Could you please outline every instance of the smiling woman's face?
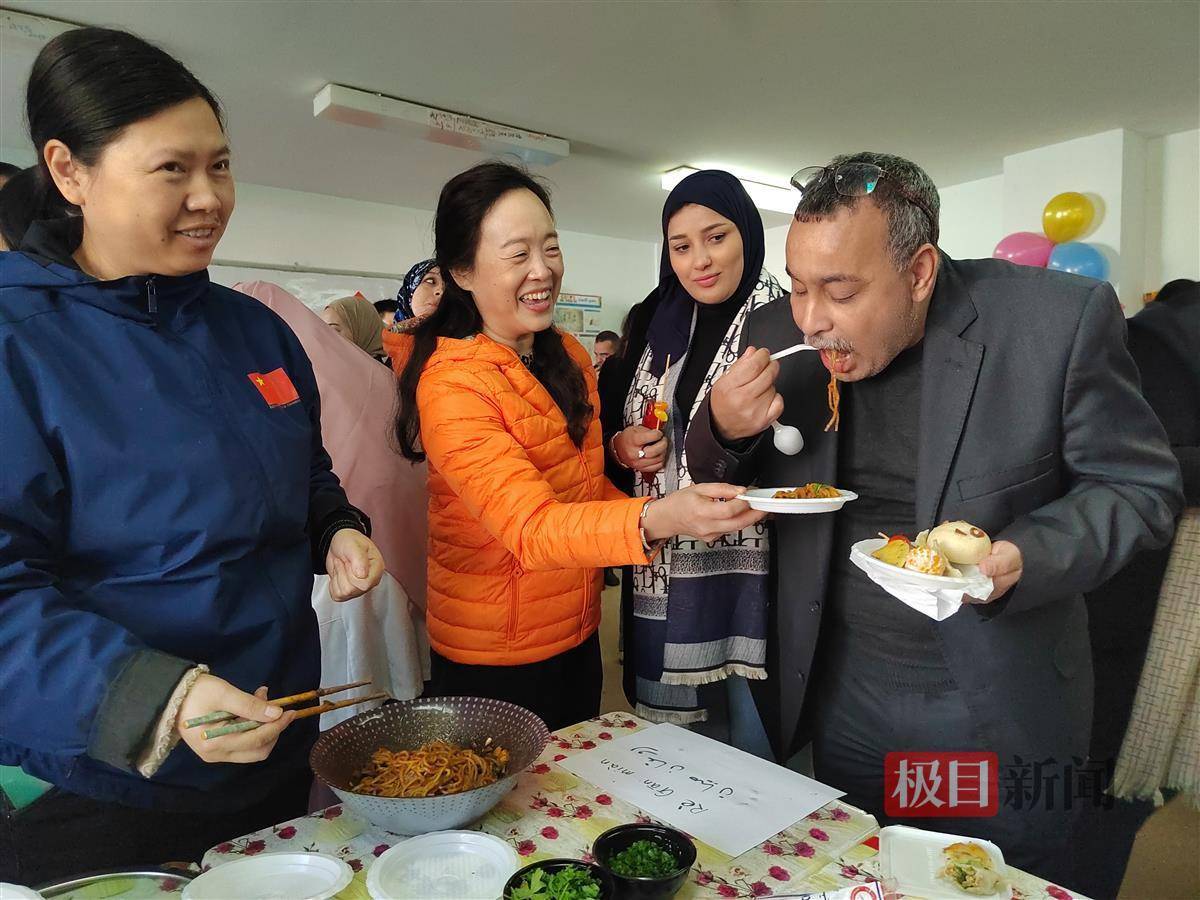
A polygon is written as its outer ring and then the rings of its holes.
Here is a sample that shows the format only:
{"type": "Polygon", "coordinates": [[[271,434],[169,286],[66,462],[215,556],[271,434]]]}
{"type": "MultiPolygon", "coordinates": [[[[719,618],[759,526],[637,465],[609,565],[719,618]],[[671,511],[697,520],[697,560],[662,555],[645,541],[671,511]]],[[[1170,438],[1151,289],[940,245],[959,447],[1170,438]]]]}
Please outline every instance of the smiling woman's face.
{"type": "Polygon", "coordinates": [[[103,151],[92,167],[81,164],[60,141],[48,141],[45,151],[51,174],[66,199],[80,207],[85,225],[79,260],[85,271],[104,279],[140,274],[183,275],[207,268],[234,209],[235,192],[226,137],[210,105],[196,97],[127,126],[103,151]]]}
{"type": "Polygon", "coordinates": [[[465,290],[471,292],[484,324],[483,332],[495,340],[516,348],[553,324],[554,307],[562,282],[564,264],[554,220],[544,204],[529,190],[522,188],[504,193],[489,210],[482,221],[473,266],[469,271],[454,271],[454,280],[465,290]]]}
{"type": "Polygon", "coordinates": [[[733,295],[741,281],[744,271],[743,241],[735,224],[709,208],[696,204],[687,204],[674,213],[668,222],[667,241],[672,269],[684,289],[699,303],[720,304],[733,295]]]}

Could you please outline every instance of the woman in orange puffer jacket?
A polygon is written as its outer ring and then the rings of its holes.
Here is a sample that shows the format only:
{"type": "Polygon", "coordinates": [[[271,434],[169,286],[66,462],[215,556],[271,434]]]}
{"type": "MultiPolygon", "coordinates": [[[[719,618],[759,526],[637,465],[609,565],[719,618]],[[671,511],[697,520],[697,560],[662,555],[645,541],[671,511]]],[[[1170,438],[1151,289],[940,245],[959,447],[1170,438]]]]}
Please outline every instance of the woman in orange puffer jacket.
{"type": "Polygon", "coordinates": [[[602,567],[647,562],[657,541],[683,532],[706,540],[746,527],[762,517],[734,497],[744,489],[728,485],[700,484],[656,501],[626,497],[605,479],[595,379],[588,355],[579,342],[553,328],[553,311],[563,275],[563,262],[546,189],[518,167],[486,162],[455,177],[442,189],[435,220],[435,254],[446,283],[440,308],[416,329],[400,375],[397,437],[406,458],[429,462],[429,517],[428,620],[434,693],[495,697],[533,709],[553,730],[598,714],[602,677],[598,636],[602,567]]]}

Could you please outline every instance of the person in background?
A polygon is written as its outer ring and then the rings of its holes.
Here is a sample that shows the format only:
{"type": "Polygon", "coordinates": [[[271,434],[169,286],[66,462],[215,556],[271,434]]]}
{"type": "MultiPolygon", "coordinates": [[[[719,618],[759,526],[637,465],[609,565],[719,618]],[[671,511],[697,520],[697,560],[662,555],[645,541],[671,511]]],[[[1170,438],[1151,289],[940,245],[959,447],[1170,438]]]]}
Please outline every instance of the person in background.
{"type": "MultiPolygon", "coordinates": [[[[777,586],[774,718],[779,759],[791,758],[811,729],[815,775],[884,822],[887,798],[910,810],[921,801],[885,786],[885,759],[890,751],[995,752],[1004,778],[1021,778],[1020,761],[1038,761],[1039,790],[1073,777],[1072,760],[1086,758],[1091,725],[1092,669],[1083,594],[1113,575],[1139,550],[1167,544],[1182,502],[1178,469],[1157,419],[1138,391],[1137,372],[1124,345],[1125,320],[1111,284],[992,259],[955,261],[937,249],[939,198],[935,184],[918,165],[894,155],[862,152],[798,171],[792,180],[802,196],[786,241],[791,304],[768,305],[751,317],[744,335],[745,352],[715,385],[688,432],[687,453],[697,477],[755,479],[763,485],[831,484],[859,494],[835,514],[779,516],[775,525],[777,586]],[[878,534],[914,534],[944,521],[967,521],[990,535],[991,549],[978,570],[992,580],[993,592],[938,622],[891,596],[849,560],[851,544],[878,534]],[[802,432],[806,446],[794,457],[774,452],[770,425],[782,415],[802,432]],[[831,372],[841,386],[840,428],[828,427],[831,372]],[[802,337],[819,350],[772,361],[769,355],[802,337]]],[[[995,816],[920,819],[921,827],[992,839],[1004,849],[1005,861],[1059,883],[1070,883],[1072,818],[1059,793],[1057,803],[1000,798],[995,816]]],[[[972,798],[961,794],[956,815],[971,812],[972,798]]]]}
{"type": "MultiPolygon", "coordinates": [[[[752,311],[784,297],[783,289],[763,265],[765,254],[762,219],[738,178],[724,171],[709,170],[689,175],[668,195],[661,216],[663,246],[656,306],[644,332],[630,336],[621,428],[607,444],[614,462],[633,471],[633,495],[661,498],[693,483],[683,442],[695,411],[711,386],[736,358],[742,326],[752,311]],[[661,395],[668,403],[666,422],[658,429],[644,427],[646,410],[661,395]]],[[[769,538],[764,524],[756,524],[711,544],[682,536],[669,541],[660,555],[648,564],[635,565],[624,596],[625,681],[636,702],[637,713],[651,720],[682,724],[760,756],[771,757],[767,735],[758,716],[746,679],[766,679],[769,538]],[[680,577],[680,572],[703,573],[705,577],[680,577]]]]}
{"type": "Polygon", "coordinates": [[[312,777],[307,764],[317,726],[265,701],[319,686],[319,637],[310,602],[313,572],[331,574],[336,600],[360,596],[378,582],[384,570],[366,518],[347,501],[321,442],[319,393],[304,349],[279,318],[243,294],[211,283],[206,270],[235,205],[228,141],[217,100],[179,61],[130,33],[91,27],[64,31],[44,45],[33,64],[26,92],[26,118],[39,163],[13,180],[29,180],[19,247],[0,257],[0,636],[0,766],[18,767],[49,789],[17,803],[0,798],[0,882],[34,883],[84,872],[199,858],[212,844],[304,813],[312,777]],[[220,709],[263,724],[258,729],[209,739],[184,722],[220,709]]]}
{"type": "Polygon", "coordinates": [[[390,360],[384,349],[382,336],[383,328],[374,306],[364,298],[356,294],[333,301],[322,310],[321,317],[334,331],[378,361],[390,366],[390,360]]]}
{"type": "Polygon", "coordinates": [[[649,562],[657,542],[682,532],[707,538],[748,527],[763,517],[735,498],[742,488],[721,484],[685,489],[659,499],[625,497],[604,478],[595,377],[588,354],[577,340],[553,327],[554,306],[562,283],[564,265],[547,190],[521,168],[493,161],[454,176],[442,189],[435,217],[436,262],[445,276],[445,293],[436,311],[417,327],[400,376],[396,438],[405,458],[430,463],[428,619],[434,693],[498,697],[533,710],[554,730],[598,714],[603,675],[598,635],[602,566],[649,562]]]}
{"type": "MultiPolygon", "coordinates": [[[[1110,774],[1126,732],[1159,605],[1150,599],[1160,597],[1171,554],[1188,549],[1178,545],[1188,531],[1181,527],[1172,546],[1141,551],[1127,566],[1102,585],[1087,594],[1088,628],[1094,658],[1103,662],[1095,670],[1094,710],[1089,756],[1092,763],[1110,774]]],[[[1172,451],[1181,468],[1185,506],[1194,518],[1200,503],[1200,282],[1182,279],[1165,284],[1152,302],[1128,320],[1128,348],[1141,377],[1142,394],[1164,426],[1172,451]]],[[[1109,799],[1110,803],[1086,803],[1080,819],[1076,874],[1070,885],[1092,896],[1115,897],[1119,891],[1138,829],[1155,808],[1150,800],[1109,799]]],[[[1184,676],[1184,666],[1178,665],[1160,677],[1184,676]]]]}
{"type": "MultiPolygon", "coordinates": [[[[375,690],[385,691],[396,700],[419,696],[428,677],[429,654],[424,622],[426,569],[426,474],[423,466],[412,467],[399,463],[388,437],[394,411],[395,385],[393,376],[331,331],[304,303],[275,284],[252,282],[233,286],[261,302],[282,318],[300,341],[311,362],[322,401],[321,433],[334,470],[351,502],[371,519],[372,537],[382,556],[386,572],[377,586],[351,605],[332,600],[328,576],[318,576],[312,594],[321,635],[323,684],[333,685],[371,679],[375,690]]],[[[323,731],[363,710],[360,706],[324,714],[320,719],[323,731]]]]}
{"type": "MultiPolygon", "coordinates": [[[[622,320],[621,333],[618,337],[616,352],[606,360],[607,365],[601,365],[597,371],[597,385],[600,408],[600,419],[602,434],[606,448],[613,436],[623,428],[625,396],[632,379],[629,364],[625,357],[631,323],[637,315],[644,301],[633,305],[626,313],[622,320]]],[[[605,452],[605,474],[616,487],[628,496],[633,496],[633,473],[616,462],[612,455],[605,452]]],[[[623,582],[616,567],[606,567],[604,577],[606,587],[618,586],[623,582]]],[[[619,641],[620,657],[623,666],[625,614],[622,610],[619,641]]]]}
{"type": "Polygon", "coordinates": [[[10,249],[8,241],[5,238],[5,229],[3,223],[4,217],[2,211],[4,206],[3,189],[8,182],[22,171],[19,167],[6,162],[0,161],[0,251],[10,249]]]}
{"type": "Polygon", "coordinates": [[[620,334],[606,329],[595,336],[593,346],[593,367],[598,373],[607,360],[619,352],[621,343],[620,334]]]}
{"type": "Polygon", "coordinates": [[[405,276],[397,295],[398,311],[391,331],[402,334],[410,333],[438,308],[444,291],[444,283],[441,271],[434,259],[426,259],[414,265],[405,276]]]}
{"type": "MultiPolygon", "coordinates": [[[[644,350],[649,323],[658,304],[658,290],[656,286],[643,300],[633,305],[623,316],[619,352],[608,365],[601,368],[597,377],[602,431],[605,447],[610,446],[611,441],[624,427],[624,412],[625,402],[635,370],[644,350]]],[[[634,473],[617,462],[609,452],[605,453],[605,471],[612,483],[630,497],[634,494],[634,473]]]]}
{"type": "Polygon", "coordinates": [[[385,329],[390,328],[394,323],[396,314],[398,310],[398,303],[392,299],[385,299],[377,301],[373,304],[378,314],[385,329]]]}

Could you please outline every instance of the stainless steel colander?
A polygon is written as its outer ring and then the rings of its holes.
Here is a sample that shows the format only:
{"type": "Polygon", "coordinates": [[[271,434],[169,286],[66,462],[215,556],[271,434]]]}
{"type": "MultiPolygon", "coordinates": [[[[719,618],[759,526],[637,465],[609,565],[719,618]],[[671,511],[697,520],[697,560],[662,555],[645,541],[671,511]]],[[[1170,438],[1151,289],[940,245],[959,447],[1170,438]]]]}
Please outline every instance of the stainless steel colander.
{"type": "Polygon", "coordinates": [[[503,701],[474,697],[446,697],[403,701],[357,715],[322,734],[310,754],[310,764],[317,777],[333,790],[348,810],[395,834],[410,835],[461,828],[481,818],[511,790],[519,774],[539,757],[550,737],[546,726],[538,716],[523,708],[503,701]],[[391,750],[414,749],[437,739],[465,747],[481,748],[488,738],[510,752],[507,775],[493,784],[457,794],[423,798],[383,798],[350,791],[351,782],[370,765],[370,756],[382,746],[391,750]]]}

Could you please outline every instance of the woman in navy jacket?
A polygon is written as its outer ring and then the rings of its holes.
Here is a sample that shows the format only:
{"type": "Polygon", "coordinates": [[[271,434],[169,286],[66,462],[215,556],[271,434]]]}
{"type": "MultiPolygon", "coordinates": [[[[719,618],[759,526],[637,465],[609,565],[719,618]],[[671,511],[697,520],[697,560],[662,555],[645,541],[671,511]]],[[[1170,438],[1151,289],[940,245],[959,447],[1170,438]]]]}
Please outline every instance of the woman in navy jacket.
{"type": "Polygon", "coordinates": [[[308,360],[289,328],[261,303],[209,282],[206,269],[235,204],[228,145],[216,99],[177,60],[128,33],[85,27],[52,39],[35,61],[27,91],[27,116],[40,163],[6,193],[5,232],[15,252],[0,254],[0,763],[18,767],[53,787],[18,810],[0,794],[0,879],[29,883],[89,869],[197,858],[214,843],[304,812],[315,718],[297,723],[262,700],[315,687],[320,675],[318,631],[310,603],[312,573],[329,571],[336,599],[356,597],[377,583],[383,568],[365,518],[347,502],[321,442],[318,392],[308,360]],[[219,708],[263,722],[259,729],[207,741],[183,720],[219,708]]]}

